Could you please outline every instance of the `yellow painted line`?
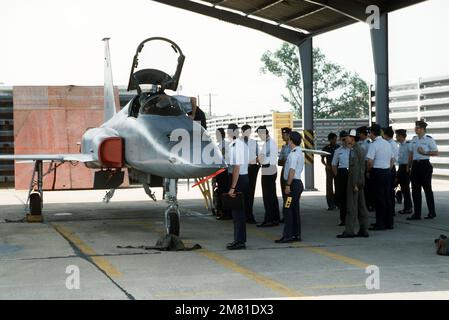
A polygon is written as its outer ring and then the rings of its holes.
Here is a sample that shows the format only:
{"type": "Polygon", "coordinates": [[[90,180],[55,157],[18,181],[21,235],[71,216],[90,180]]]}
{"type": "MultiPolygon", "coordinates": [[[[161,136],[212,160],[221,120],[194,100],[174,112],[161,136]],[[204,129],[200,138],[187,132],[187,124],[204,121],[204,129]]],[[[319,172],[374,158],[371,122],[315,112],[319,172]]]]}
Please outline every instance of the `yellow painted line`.
{"type": "MultiPolygon", "coordinates": [[[[204,249],[196,250],[195,252],[217,263],[254,281],[257,283],[270,289],[285,297],[304,297],[305,294],[295,290],[289,288],[274,280],[270,278],[257,273],[251,270],[240,265],[233,261],[218,254],[203,248],[204,249]]],[[[147,222],[142,224],[142,226],[154,232],[154,226],[147,222]]],[[[191,244],[191,241],[187,240],[183,240],[185,244],[191,244]]]]}
{"type": "Polygon", "coordinates": [[[61,225],[57,224],[53,224],[53,227],[61,234],[69,240],[84,254],[90,257],[90,258],[95,265],[106,273],[108,276],[116,278],[122,276],[122,273],[115,268],[112,264],[103,257],[98,256],[94,249],[89,246],[84,242],[73,232],[67,228],[61,225]]]}
{"type": "Polygon", "coordinates": [[[219,264],[252,280],[259,284],[272,290],[285,297],[301,297],[305,296],[304,294],[295,290],[291,289],[272,279],[268,277],[259,274],[253,271],[238,264],[233,261],[218,254],[204,249],[196,251],[201,255],[202,255],[219,264]]]}
{"type": "MultiPolygon", "coordinates": [[[[359,260],[355,259],[329,251],[323,248],[317,247],[312,247],[306,244],[295,242],[290,244],[290,246],[303,249],[341,262],[354,266],[365,269],[370,265],[359,260]]],[[[271,240],[275,240],[279,238],[279,237],[268,233],[257,230],[250,229],[249,232],[254,235],[265,238],[271,240]]]]}
{"type": "MultiPolygon", "coordinates": [[[[370,265],[359,260],[355,259],[329,251],[325,249],[317,247],[305,247],[306,250],[322,255],[335,260],[351,265],[364,269],[365,269],[370,265]]],[[[300,247],[299,244],[298,247],[300,247]]]]}

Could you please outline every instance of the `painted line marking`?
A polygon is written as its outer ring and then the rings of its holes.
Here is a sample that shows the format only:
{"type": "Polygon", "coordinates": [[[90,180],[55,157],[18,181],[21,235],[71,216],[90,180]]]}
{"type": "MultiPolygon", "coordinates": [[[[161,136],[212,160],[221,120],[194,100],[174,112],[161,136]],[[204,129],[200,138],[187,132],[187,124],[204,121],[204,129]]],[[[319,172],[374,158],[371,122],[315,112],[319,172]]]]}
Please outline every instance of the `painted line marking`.
{"type": "Polygon", "coordinates": [[[73,232],[66,227],[58,224],[52,224],[55,229],[72,243],[76,247],[84,254],[90,258],[95,265],[109,276],[112,278],[122,277],[122,273],[118,270],[108,261],[103,257],[98,256],[94,249],[89,246],[83,241],[73,232]]]}
{"type": "MultiPolygon", "coordinates": [[[[312,247],[308,245],[301,243],[291,243],[290,246],[307,250],[307,251],[315,253],[344,263],[364,269],[365,269],[370,265],[366,263],[359,260],[348,257],[340,254],[334,253],[325,249],[318,247],[312,247]]],[[[267,239],[274,240],[278,239],[278,237],[271,234],[250,228],[249,231],[250,233],[267,239]]]]}
{"type": "MultiPolygon", "coordinates": [[[[304,297],[305,294],[287,287],[276,281],[270,278],[260,274],[240,265],[233,261],[223,256],[203,248],[194,252],[205,257],[224,267],[242,275],[250,279],[263,286],[268,288],[284,297],[304,297]]],[[[154,232],[155,229],[151,223],[146,222],[140,225],[154,232]]],[[[191,244],[191,241],[187,240],[182,240],[187,244],[191,244]]]]}
{"type": "MultiPolygon", "coordinates": [[[[290,246],[303,249],[313,253],[328,257],[328,258],[342,262],[359,268],[366,269],[370,264],[366,263],[362,261],[339,254],[330,251],[319,247],[309,245],[302,243],[295,243],[290,244],[290,246]]],[[[263,232],[259,230],[252,227],[247,226],[247,231],[251,234],[263,238],[268,239],[273,241],[279,238],[279,237],[267,232],[263,232]]],[[[208,217],[203,215],[196,211],[188,210],[199,215],[201,218],[205,218],[211,221],[213,220],[208,217]]]]}
{"type": "Polygon", "coordinates": [[[268,277],[259,274],[251,270],[240,265],[235,262],[216,253],[203,249],[197,251],[198,253],[223,266],[248,278],[263,286],[268,288],[284,297],[303,297],[306,295],[296,290],[291,289],[272,279],[268,277]]]}

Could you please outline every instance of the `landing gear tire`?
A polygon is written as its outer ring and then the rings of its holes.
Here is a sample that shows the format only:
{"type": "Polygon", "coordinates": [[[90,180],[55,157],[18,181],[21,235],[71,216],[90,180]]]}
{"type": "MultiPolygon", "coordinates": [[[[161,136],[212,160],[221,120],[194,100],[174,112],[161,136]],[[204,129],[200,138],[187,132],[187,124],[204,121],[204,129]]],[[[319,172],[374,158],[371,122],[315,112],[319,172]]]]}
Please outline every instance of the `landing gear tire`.
{"type": "Polygon", "coordinates": [[[35,192],[30,195],[29,203],[30,213],[32,215],[42,215],[42,199],[39,193],[35,192]]]}
{"type": "Polygon", "coordinates": [[[180,234],[180,224],[179,217],[176,211],[175,210],[171,210],[168,214],[169,225],[168,228],[168,232],[170,235],[174,235],[179,236],[180,234]]]}

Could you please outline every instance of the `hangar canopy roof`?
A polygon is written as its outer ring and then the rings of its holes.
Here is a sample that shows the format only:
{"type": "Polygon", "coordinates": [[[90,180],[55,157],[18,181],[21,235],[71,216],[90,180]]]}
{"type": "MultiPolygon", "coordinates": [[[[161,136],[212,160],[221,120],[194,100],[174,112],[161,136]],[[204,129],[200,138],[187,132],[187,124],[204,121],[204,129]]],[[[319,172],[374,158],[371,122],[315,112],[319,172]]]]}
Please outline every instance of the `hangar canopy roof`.
{"type": "Polygon", "coordinates": [[[342,27],[360,21],[365,22],[371,13],[366,13],[367,7],[374,4],[379,7],[381,13],[386,13],[422,2],[427,0],[152,0],[157,2],[216,18],[221,20],[259,30],[289,42],[297,44],[306,38],[342,27]]]}

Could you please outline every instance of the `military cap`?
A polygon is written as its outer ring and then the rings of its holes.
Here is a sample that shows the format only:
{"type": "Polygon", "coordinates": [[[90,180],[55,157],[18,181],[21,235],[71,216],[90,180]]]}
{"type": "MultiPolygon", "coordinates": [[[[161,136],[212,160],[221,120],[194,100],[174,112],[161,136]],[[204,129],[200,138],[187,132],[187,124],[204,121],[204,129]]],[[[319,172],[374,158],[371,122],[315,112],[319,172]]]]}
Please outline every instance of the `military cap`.
{"type": "Polygon", "coordinates": [[[281,132],[284,134],[285,133],[290,134],[292,131],[292,129],[288,127],[283,127],[285,128],[281,128],[281,132]]]}
{"type": "Polygon", "coordinates": [[[405,136],[407,135],[407,130],[403,129],[399,129],[395,131],[396,135],[405,136]]]}
{"type": "Polygon", "coordinates": [[[344,130],[342,130],[339,135],[340,138],[343,138],[348,136],[348,132],[344,130]]]}
{"type": "Polygon", "coordinates": [[[300,133],[296,131],[292,131],[294,132],[291,132],[289,138],[290,136],[291,141],[296,145],[300,145],[302,140],[302,137],[300,133]]]}
{"type": "Polygon", "coordinates": [[[392,127],[391,126],[387,128],[384,128],[383,130],[384,134],[389,137],[393,137],[394,136],[394,132],[392,127]]]}
{"type": "Polygon", "coordinates": [[[376,124],[373,124],[369,129],[370,133],[371,132],[377,136],[379,136],[381,131],[381,129],[380,125],[376,124]]]}
{"type": "Polygon", "coordinates": [[[355,137],[359,136],[358,135],[357,130],[355,129],[351,129],[348,134],[348,136],[355,137]]]}
{"type": "Polygon", "coordinates": [[[428,125],[427,123],[421,120],[419,120],[415,122],[415,126],[421,128],[426,129],[428,125]]]}
{"type": "Polygon", "coordinates": [[[363,127],[360,127],[356,130],[360,133],[358,134],[362,134],[367,135],[368,133],[368,127],[366,126],[361,126],[363,127]]]}

